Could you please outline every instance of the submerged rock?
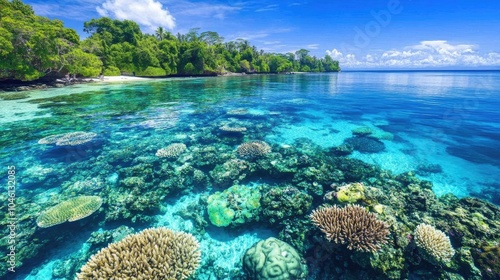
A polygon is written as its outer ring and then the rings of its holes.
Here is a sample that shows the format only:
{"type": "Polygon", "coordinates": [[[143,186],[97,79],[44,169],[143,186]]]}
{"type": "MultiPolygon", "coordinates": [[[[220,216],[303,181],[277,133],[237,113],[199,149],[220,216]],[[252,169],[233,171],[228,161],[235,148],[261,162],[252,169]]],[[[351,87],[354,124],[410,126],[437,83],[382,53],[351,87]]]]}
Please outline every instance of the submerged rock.
{"type": "Polygon", "coordinates": [[[362,153],[377,153],[382,151],[386,148],[385,147],[384,143],[376,139],[368,137],[360,136],[362,137],[355,137],[347,138],[344,142],[344,144],[352,145],[353,149],[362,153]]]}

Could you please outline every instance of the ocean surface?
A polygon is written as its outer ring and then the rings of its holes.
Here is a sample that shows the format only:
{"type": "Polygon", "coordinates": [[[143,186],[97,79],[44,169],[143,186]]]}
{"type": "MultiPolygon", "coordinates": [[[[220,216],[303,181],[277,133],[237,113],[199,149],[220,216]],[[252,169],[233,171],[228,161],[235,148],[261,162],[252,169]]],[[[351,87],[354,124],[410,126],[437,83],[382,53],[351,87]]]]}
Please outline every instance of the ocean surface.
{"type": "MultiPolygon", "coordinates": [[[[143,178],[149,192],[159,185],[173,185],[168,174],[150,180],[139,170],[132,170],[131,166],[147,165],[172,167],[181,173],[183,167],[201,159],[198,150],[204,145],[212,145],[221,139],[226,150],[235,151],[239,144],[252,140],[264,141],[272,147],[290,147],[301,141],[325,150],[349,144],[352,150],[347,156],[381,168],[393,174],[412,172],[420,179],[430,181],[437,197],[450,193],[458,197],[472,196],[500,205],[500,71],[416,71],[412,72],[345,72],[328,74],[258,75],[231,77],[170,79],[141,82],[107,84],[99,83],[28,92],[27,98],[16,100],[0,100],[0,165],[3,169],[0,181],[5,186],[7,178],[7,166],[15,166],[17,204],[30,203],[39,206],[28,213],[17,213],[18,217],[31,220],[32,231],[43,231],[33,222],[46,205],[54,206],[55,201],[78,195],[114,195],[114,188],[121,188],[126,178],[143,178]],[[95,133],[96,137],[84,145],[54,147],[37,143],[45,137],[77,131],[95,133]],[[157,158],[154,153],[172,143],[184,143],[188,150],[175,162],[157,158]],[[237,136],[223,131],[223,126],[247,128],[237,136]]],[[[93,232],[100,232],[123,225],[137,230],[149,227],[165,226],[175,230],[196,232],[196,224],[178,213],[200,201],[201,197],[229,188],[215,185],[216,179],[202,187],[174,189],[161,194],[157,208],[130,219],[124,216],[112,218],[101,213],[87,224],[86,230],[77,229],[61,244],[55,243],[25,263],[12,279],[58,279],[54,268],[70,256],[89,247],[87,241],[93,232]]],[[[241,255],[257,241],[277,234],[265,226],[240,227],[234,230],[214,226],[209,224],[199,236],[204,262],[209,258],[214,271],[205,270],[197,279],[231,279],[231,271],[241,270],[241,255]]],[[[114,198],[104,197],[103,209],[112,209],[114,198]]],[[[262,183],[259,179],[249,183],[243,179],[239,182],[250,186],[262,183]]],[[[25,229],[19,227],[18,239],[22,240],[25,229]]],[[[277,177],[272,183],[267,179],[266,184],[280,183],[277,177]]],[[[72,230],[61,224],[60,230],[72,230]]],[[[205,170],[208,177],[215,175],[205,170]]]]}

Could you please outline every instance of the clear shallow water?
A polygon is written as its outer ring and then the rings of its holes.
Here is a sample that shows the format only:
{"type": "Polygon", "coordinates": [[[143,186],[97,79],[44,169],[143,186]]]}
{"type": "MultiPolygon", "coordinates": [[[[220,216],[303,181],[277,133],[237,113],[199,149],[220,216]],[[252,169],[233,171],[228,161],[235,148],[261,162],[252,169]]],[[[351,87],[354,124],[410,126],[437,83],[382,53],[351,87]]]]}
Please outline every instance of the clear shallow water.
{"type": "MultiPolygon", "coordinates": [[[[188,150],[222,136],[217,128],[225,124],[249,127],[246,137],[225,140],[228,148],[233,149],[246,140],[260,139],[279,146],[293,145],[297,139],[306,138],[324,149],[342,145],[359,127],[368,127],[383,144],[383,150],[377,152],[355,151],[349,156],[397,173],[415,171],[420,178],[430,180],[437,195],[451,193],[460,197],[471,195],[499,204],[500,160],[500,91],[500,72],[480,72],[346,72],[335,74],[278,75],[156,81],[143,83],[92,85],[32,92],[28,100],[0,101],[0,162],[3,166],[16,165],[19,190],[30,190],[29,200],[39,205],[38,212],[47,203],[61,195],[98,194],[105,188],[100,185],[113,186],[125,176],[119,170],[127,165],[122,162],[145,163],[153,161],[155,152],[173,142],[188,142],[188,150]],[[82,148],[54,148],[38,145],[37,141],[45,136],[74,131],[90,131],[97,134],[97,140],[82,148]],[[87,188],[75,187],[75,183],[94,179],[102,183],[90,183],[87,188]],[[424,166],[439,166],[438,170],[425,170],[424,166]]],[[[269,230],[256,228],[250,231],[230,232],[213,227],[203,235],[202,248],[210,252],[214,267],[227,271],[234,269],[244,251],[257,241],[276,234],[269,230]]],[[[193,231],[195,227],[191,221],[179,217],[176,213],[199,200],[200,194],[209,194],[224,188],[212,186],[205,191],[174,193],[162,201],[159,212],[141,226],[166,226],[176,230],[193,231]]],[[[46,259],[55,259],[69,251],[79,251],[91,232],[75,236],[74,246],[60,245],[46,259]]],[[[51,279],[51,263],[34,263],[40,271],[33,271],[29,279],[51,279]]],[[[227,272],[217,275],[218,279],[231,279],[227,272]]],[[[215,279],[207,273],[198,279],[215,279]]]]}

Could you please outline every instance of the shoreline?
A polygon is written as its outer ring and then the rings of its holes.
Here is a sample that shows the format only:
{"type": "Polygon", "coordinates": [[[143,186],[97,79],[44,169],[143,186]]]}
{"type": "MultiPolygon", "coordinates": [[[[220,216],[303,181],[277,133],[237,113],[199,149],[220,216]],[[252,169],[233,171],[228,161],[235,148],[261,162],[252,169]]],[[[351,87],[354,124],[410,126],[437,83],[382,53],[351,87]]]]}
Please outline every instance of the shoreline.
{"type": "MultiPolygon", "coordinates": [[[[175,75],[155,77],[141,77],[124,75],[116,76],[104,76],[101,78],[96,77],[92,78],[77,78],[68,80],[64,79],[43,80],[27,81],[0,81],[0,94],[4,94],[20,92],[26,92],[34,90],[39,90],[51,88],[60,88],[79,84],[94,83],[109,83],[132,82],[150,81],[159,80],[165,80],[177,78],[188,78],[211,77],[245,76],[245,73],[226,73],[228,74],[216,75],[175,75]]],[[[2,100],[1,95],[0,100],[2,100]]]]}
{"type": "MultiPolygon", "coordinates": [[[[0,82],[0,93],[6,94],[11,93],[22,92],[26,92],[34,90],[40,90],[52,88],[60,88],[74,85],[92,83],[110,83],[131,82],[148,81],[160,79],[167,79],[170,77],[152,78],[145,77],[123,76],[105,76],[102,78],[79,78],[68,80],[61,79],[57,79],[46,81],[31,81],[27,82],[19,81],[6,81],[0,82]]],[[[0,96],[0,100],[2,99],[0,96]]]]}
{"type": "MultiPolygon", "coordinates": [[[[26,92],[34,90],[41,90],[51,88],[60,88],[79,84],[94,83],[109,83],[132,82],[150,81],[159,80],[165,80],[179,78],[191,78],[214,77],[229,77],[259,75],[280,75],[301,74],[305,74],[309,72],[293,72],[271,73],[239,73],[227,72],[227,73],[215,75],[207,75],[203,74],[199,75],[174,75],[154,77],[143,77],[123,75],[117,76],[108,76],[88,78],[57,79],[49,79],[45,80],[43,79],[32,81],[26,81],[10,80],[0,81],[0,94],[17,93],[26,92]]],[[[1,95],[0,100],[2,100],[1,95]]]]}

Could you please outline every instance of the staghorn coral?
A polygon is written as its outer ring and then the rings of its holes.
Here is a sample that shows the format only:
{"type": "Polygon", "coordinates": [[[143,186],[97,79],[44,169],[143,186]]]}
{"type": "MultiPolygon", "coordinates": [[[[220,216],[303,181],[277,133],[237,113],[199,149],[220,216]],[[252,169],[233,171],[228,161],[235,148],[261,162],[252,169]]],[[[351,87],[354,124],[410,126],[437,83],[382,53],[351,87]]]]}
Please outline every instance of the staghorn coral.
{"type": "Polygon", "coordinates": [[[340,208],[336,206],[321,208],[313,211],[310,217],[314,225],[318,227],[325,234],[327,239],[336,243],[347,244],[347,248],[351,250],[370,252],[374,252],[380,249],[382,244],[386,243],[389,234],[388,225],[384,222],[377,220],[375,215],[369,212],[363,207],[356,205],[349,205],[343,208],[340,208]]]}
{"type": "Polygon", "coordinates": [[[199,243],[195,237],[188,233],[182,232],[175,232],[165,227],[146,229],[139,233],[127,236],[123,240],[111,244],[94,255],[90,259],[81,269],[81,272],[77,274],[77,280],[92,279],[146,279],[150,280],[155,279],[166,279],[179,280],[188,279],[196,270],[200,264],[201,254],[199,247],[199,243]]]}
{"type": "Polygon", "coordinates": [[[237,152],[240,157],[247,159],[252,159],[262,157],[266,155],[271,152],[271,147],[265,142],[257,140],[252,141],[241,144],[237,149],[237,152]]]}
{"type": "Polygon", "coordinates": [[[414,234],[415,238],[415,242],[417,246],[420,250],[425,259],[432,263],[436,264],[443,261],[446,262],[450,261],[455,253],[455,251],[452,246],[448,237],[441,231],[428,224],[422,223],[416,227],[414,234]]]}
{"type": "Polygon", "coordinates": [[[51,135],[43,138],[38,141],[38,144],[54,144],[58,146],[75,146],[83,144],[92,141],[97,134],[92,132],[88,132],[76,131],[78,132],[73,132],[61,134],[51,135]]]}
{"type": "Polygon", "coordinates": [[[256,280],[283,279],[291,280],[306,279],[307,273],[307,267],[302,259],[294,248],[287,243],[273,237],[271,237],[265,240],[262,240],[254,244],[251,248],[247,250],[243,257],[243,268],[249,277],[256,280]]]}
{"type": "Polygon", "coordinates": [[[70,222],[82,219],[90,215],[99,209],[102,204],[102,199],[98,196],[78,196],[62,202],[48,209],[41,214],[37,219],[37,225],[42,228],[46,228],[69,221],[70,222]]]}
{"type": "Polygon", "coordinates": [[[186,145],[182,143],[173,143],[166,147],[158,150],[155,155],[159,157],[164,157],[172,159],[177,157],[186,150],[186,145]]]}

